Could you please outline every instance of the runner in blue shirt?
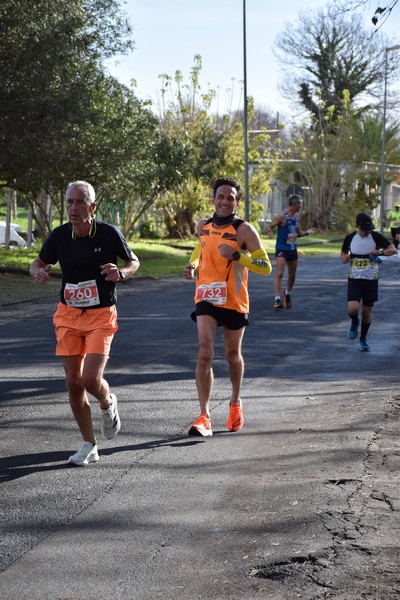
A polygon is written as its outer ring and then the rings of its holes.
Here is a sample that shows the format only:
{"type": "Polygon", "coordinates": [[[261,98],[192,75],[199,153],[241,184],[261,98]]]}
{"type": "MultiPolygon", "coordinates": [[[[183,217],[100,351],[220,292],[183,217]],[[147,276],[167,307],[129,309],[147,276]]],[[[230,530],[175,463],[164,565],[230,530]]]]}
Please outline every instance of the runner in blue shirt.
{"type": "Polygon", "coordinates": [[[274,309],[279,310],[283,308],[291,308],[291,291],[294,285],[296,276],[298,256],[297,245],[297,238],[316,233],[317,229],[311,228],[306,231],[300,230],[299,215],[302,205],[302,200],[301,196],[297,194],[293,194],[288,199],[288,208],[274,216],[270,224],[268,232],[270,239],[273,235],[273,228],[277,226],[278,230],[276,244],[276,251],[275,255],[276,261],[274,284],[275,301],[274,302],[274,309]],[[287,265],[288,273],[286,289],[282,289],[282,281],[284,273],[285,265],[287,265]],[[283,297],[282,303],[281,292],[283,297]]]}

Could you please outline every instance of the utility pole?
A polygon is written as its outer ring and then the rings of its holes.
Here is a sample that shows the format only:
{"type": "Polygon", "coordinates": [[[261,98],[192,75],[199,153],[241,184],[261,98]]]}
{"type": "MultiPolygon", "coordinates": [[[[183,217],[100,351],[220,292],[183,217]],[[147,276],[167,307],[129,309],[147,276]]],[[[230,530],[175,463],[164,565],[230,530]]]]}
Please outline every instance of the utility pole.
{"type": "Polygon", "coordinates": [[[248,114],[247,91],[247,68],[246,45],[246,1],[243,0],[243,50],[244,72],[244,185],[245,207],[245,220],[248,221],[250,216],[249,182],[248,163],[248,114]]]}
{"type": "Polygon", "coordinates": [[[383,114],[382,137],[381,171],[380,200],[380,231],[383,235],[385,219],[385,152],[386,130],[386,117],[387,95],[388,62],[388,52],[398,50],[400,49],[400,44],[385,48],[385,59],[384,82],[384,95],[383,114]]]}

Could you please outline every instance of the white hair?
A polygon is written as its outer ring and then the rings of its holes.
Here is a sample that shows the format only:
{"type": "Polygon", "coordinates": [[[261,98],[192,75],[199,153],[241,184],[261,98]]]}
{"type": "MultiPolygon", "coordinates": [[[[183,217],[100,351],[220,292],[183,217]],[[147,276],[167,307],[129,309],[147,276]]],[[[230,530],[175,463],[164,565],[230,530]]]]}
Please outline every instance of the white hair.
{"type": "Polygon", "coordinates": [[[68,192],[72,189],[78,188],[84,191],[86,199],[91,203],[95,203],[95,191],[92,185],[86,181],[82,181],[78,180],[79,181],[75,181],[68,184],[66,192],[66,198],[68,198],[68,192]]]}

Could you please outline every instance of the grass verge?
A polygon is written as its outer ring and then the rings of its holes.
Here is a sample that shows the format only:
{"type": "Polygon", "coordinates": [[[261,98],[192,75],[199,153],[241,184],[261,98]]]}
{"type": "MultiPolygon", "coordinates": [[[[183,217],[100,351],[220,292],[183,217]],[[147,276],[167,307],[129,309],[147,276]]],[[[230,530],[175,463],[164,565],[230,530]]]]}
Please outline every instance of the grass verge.
{"type": "MultiPolygon", "coordinates": [[[[36,285],[29,275],[29,265],[37,256],[40,249],[40,244],[28,249],[12,248],[8,249],[0,248],[0,305],[12,304],[18,302],[41,299],[57,295],[60,285],[59,277],[61,274],[59,266],[55,265],[52,269],[54,276],[46,286],[36,285]]],[[[141,265],[137,275],[144,277],[168,277],[179,276],[183,268],[187,262],[197,240],[130,240],[130,246],[139,258],[141,265]]],[[[300,240],[298,246],[300,251],[306,255],[329,254],[339,254],[342,241],[344,236],[331,234],[327,235],[314,235],[300,240]]],[[[275,239],[271,240],[265,236],[261,236],[263,244],[271,258],[274,256],[275,239]]]]}
{"type": "MultiPolygon", "coordinates": [[[[141,264],[138,274],[147,277],[167,277],[179,274],[189,257],[196,243],[196,240],[137,240],[133,240],[129,244],[139,259],[141,264]]],[[[0,267],[2,271],[19,271],[28,273],[30,263],[37,257],[41,246],[37,245],[29,249],[23,248],[12,248],[8,249],[0,248],[0,267]]],[[[333,236],[318,236],[314,235],[306,238],[298,244],[299,249],[306,255],[313,255],[339,253],[343,237],[333,236]]],[[[262,242],[269,255],[273,258],[275,241],[262,236],[262,242]]],[[[53,273],[60,273],[59,265],[52,267],[53,273]]]]}

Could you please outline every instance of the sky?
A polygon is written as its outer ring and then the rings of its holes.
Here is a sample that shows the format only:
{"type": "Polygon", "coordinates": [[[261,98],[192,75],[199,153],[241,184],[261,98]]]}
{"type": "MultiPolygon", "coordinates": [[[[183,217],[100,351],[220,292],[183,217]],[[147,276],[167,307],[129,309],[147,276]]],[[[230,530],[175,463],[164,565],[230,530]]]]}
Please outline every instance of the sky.
{"type": "MultiPolygon", "coordinates": [[[[202,68],[200,80],[202,92],[214,89],[217,97],[212,108],[221,114],[243,108],[244,52],[243,17],[244,0],[120,0],[132,26],[135,49],[129,54],[108,65],[109,73],[130,87],[132,79],[136,81],[135,95],[143,100],[150,99],[156,108],[160,107],[162,81],[159,76],[164,73],[173,77],[178,69],[188,84],[195,55],[200,55],[202,59],[202,68]]],[[[297,23],[299,11],[324,7],[327,3],[322,0],[246,0],[246,69],[247,95],[253,97],[257,106],[282,115],[290,116],[291,106],[280,96],[278,86],[284,84],[277,59],[272,50],[276,36],[285,30],[287,22],[297,23]]],[[[391,16],[381,28],[381,32],[387,35],[392,45],[400,43],[400,11],[397,6],[391,16]]],[[[371,17],[379,4],[379,0],[368,0],[366,7],[361,14],[369,31],[374,32],[371,17]]]]}

